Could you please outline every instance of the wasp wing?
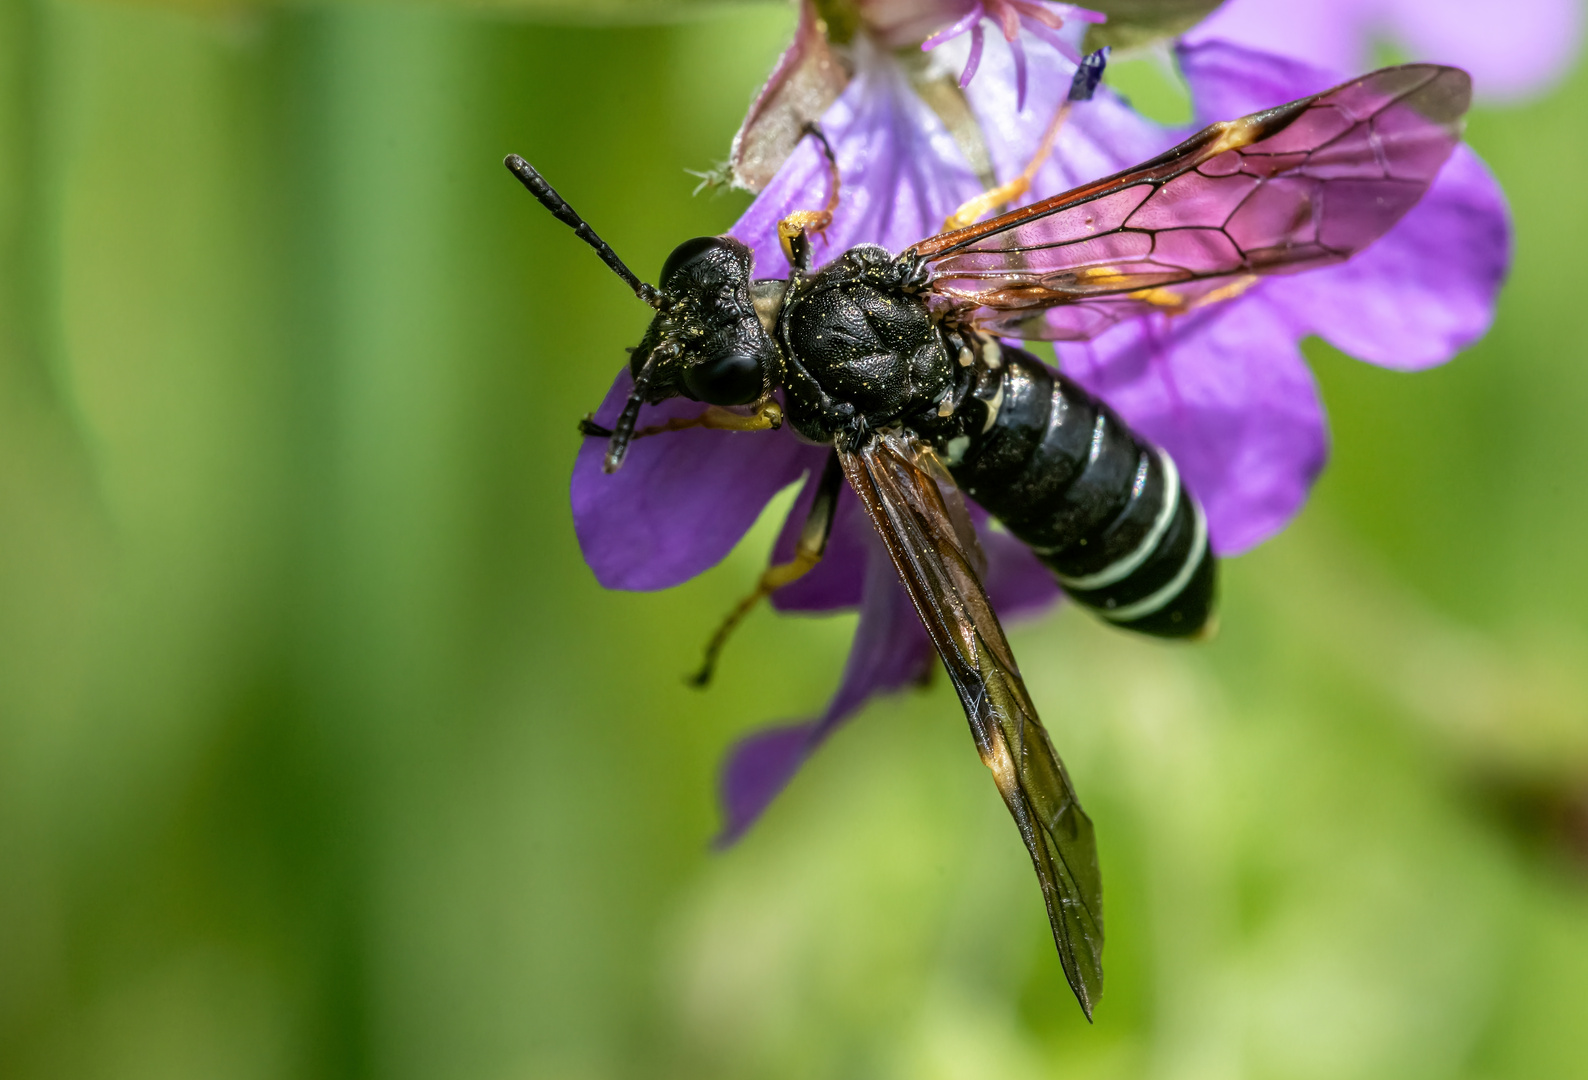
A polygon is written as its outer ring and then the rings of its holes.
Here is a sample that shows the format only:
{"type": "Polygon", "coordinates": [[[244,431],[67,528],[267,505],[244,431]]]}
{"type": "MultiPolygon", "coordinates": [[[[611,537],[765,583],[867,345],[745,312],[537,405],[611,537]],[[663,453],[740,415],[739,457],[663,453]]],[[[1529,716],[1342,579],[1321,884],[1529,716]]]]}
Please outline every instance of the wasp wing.
{"type": "Polygon", "coordinates": [[[932,473],[930,451],[903,435],[885,434],[854,452],[839,452],[843,469],[881,536],[960,697],[978,749],[1022,834],[1039,878],[1059,955],[1068,981],[1089,1020],[1102,988],[1101,954],[1103,942],[1101,882],[1092,827],[1032,705],[1000,625],[974,569],[974,537],[963,537],[932,473]]]}
{"type": "Polygon", "coordinates": [[[1470,77],[1459,68],[1414,64],[1380,70],[1322,93],[1233,121],[1217,123],[1149,162],[1001,216],[924,240],[905,252],[931,265],[931,290],[989,333],[1054,340],[1084,340],[1122,318],[1154,310],[1184,310],[1235,294],[1262,274],[1289,273],[1343,261],[1388,231],[1422,196],[1456,145],[1470,97],[1470,77]]]}

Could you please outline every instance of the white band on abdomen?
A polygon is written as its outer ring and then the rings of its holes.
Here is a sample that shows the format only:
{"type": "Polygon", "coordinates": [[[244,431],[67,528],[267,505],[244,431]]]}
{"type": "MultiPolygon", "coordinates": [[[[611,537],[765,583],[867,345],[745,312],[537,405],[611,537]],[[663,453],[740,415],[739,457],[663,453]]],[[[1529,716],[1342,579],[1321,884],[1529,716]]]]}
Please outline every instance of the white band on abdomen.
{"type": "Polygon", "coordinates": [[[1168,529],[1177,509],[1181,489],[1177,468],[1172,458],[1165,451],[1157,450],[1164,473],[1164,502],[1148,533],[1134,550],[1096,573],[1075,577],[1056,574],[1057,580],[1067,588],[1079,591],[1086,591],[1104,587],[1123,580],[1144,563],[1155,549],[1168,529]]]}
{"type": "Polygon", "coordinates": [[[1181,593],[1194,575],[1205,553],[1208,538],[1206,520],[1200,505],[1192,500],[1194,519],[1194,535],[1185,562],[1172,580],[1147,597],[1137,602],[1110,610],[1101,608],[1095,610],[1105,618],[1114,622],[1128,622],[1156,612],[1164,607],[1181,593]]]}

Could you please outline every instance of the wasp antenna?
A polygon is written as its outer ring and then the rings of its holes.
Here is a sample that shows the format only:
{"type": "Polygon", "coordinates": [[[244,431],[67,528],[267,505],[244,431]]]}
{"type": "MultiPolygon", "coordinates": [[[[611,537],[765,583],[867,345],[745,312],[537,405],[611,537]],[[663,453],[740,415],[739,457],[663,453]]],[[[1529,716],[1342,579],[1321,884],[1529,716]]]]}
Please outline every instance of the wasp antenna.
{"type": "Polygon", "coordinates": [[[575,233],[595,250],[598,255],[618,276],[624,280],[640,299],[653,307],[660,307],[660,294],[656,288],[641,281],[622,261],[615,252],[572,208],[526,160],[514,153],[503,159],[506,166],[535,197],[561,221],[574,229],[575,233]]]}
{"type": "Polygon", "coordinates": [[[628,445],[632,438],[639,411],[644,402],[641,385],[637,379],[635,386],[611,432],[608,449],[603,462],[603,471],[608,474],[616,472],[624,460],[628,445]]]}
{"type": "Polygon", "coordinates": [[[664,343],[656,348],[647,358],[634,378],[634,383],[624,408],[611,430],[608,449],[603,462],[603,472],[613,474],[621,465],[633,435],[639,412],[645,401],[645,397],[658,360],[676,353],[676,347],[664,343]]]}

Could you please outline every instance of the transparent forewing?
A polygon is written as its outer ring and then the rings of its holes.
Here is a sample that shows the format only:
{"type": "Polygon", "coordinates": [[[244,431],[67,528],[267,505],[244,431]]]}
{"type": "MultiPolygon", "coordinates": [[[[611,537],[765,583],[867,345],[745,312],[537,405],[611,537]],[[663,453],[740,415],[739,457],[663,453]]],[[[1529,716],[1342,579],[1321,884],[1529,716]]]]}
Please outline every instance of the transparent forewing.
{"type": "Polygon", "coordinates": [[[931,290],[953,307],[973,310],[970,320],[996,333],[1061,340],[1088,338],[1123,317],[1151,310],[1185,310],[1235,294],[1261,274],[1288,273],[1343,261],[1382,235],[1418,201],[1455,147],[1470,95],[1470,78],[1460,69],[1418,63],[1381,70],[1312,97],[1205,129],[1159,157],[1129,170],[975,225],[924,240],[909,251],[931,264],[931,290]]]}
{"type": "Polygon", "coordinates": [[[1036,869],[1064,972],[1088,1019],[1102,989],[1101,955],[1103,940],[1101,886],[1093,829],[1031,703],[1002,629],[975,571],[974,539],[958,529],[937,482],[922,464],[931,452],[902,435],[885,435],[858,451],[839,453],[845,473],[881,535],[959,695],[979,751],[1020,830],[1036,869]]]}

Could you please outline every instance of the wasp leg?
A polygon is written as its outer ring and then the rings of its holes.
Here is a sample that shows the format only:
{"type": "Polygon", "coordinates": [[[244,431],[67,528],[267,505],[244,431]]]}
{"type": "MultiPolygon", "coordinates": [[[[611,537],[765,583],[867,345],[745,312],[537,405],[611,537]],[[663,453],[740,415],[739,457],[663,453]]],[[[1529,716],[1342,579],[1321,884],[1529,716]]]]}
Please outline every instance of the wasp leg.
{"type": "Polygon", "coordinates": [[[806,210],[793,212],[779,222],[778,229],[780,243],[791,267],[799,274],[809,273],[812,268],[812,255],[809,236],[822,234],[831,223],[839,202],[840,178],[836,157],[828,140],[818,125],[809,122],[805,127],[805,132],[817,139],[827,163],[829,176],[828,198],[823,210],[806,210]]]}
{"type": "MultiPolygon", "coordinates": [[[[672,418],[662,423],[641,428],[634,432],[633,439],[693,428],[749,432],[779,429],[783,422],[783,408],[775,401],[769,399],[762,402],[749,414],[742,414],[717,406],[708,406],[704,412],[694,417],[672,418]]],[[[610,438],[613,431],[595,422],[591,413],[579,421],[579,432],[589,437],[610,438]]]]}
{"type": "Polygon", "coordinates": [[[809,273],[812,267],[812,257],[809,235],[821,235],[831,222],[831,213],[825,210],[817,211],[797,211],[780,220],[778,226],[779,240],[790,265],[802,274],[809,273]]]}
{"type": "Polygon", "coordinates": [[[830,454],[814,498],[796,543],[794,556],[789,562],[771,565],[761,576],[755,588],[728,615],[707,644],[702,667],[687,680],[694,686],[703,687],[709,683],[721,651],[734,630],[762,599],[803,576],[819,563],[831,534],[834,516],[842,481],[842,471],[835,452],[830,454]]]}
{"type": "Polygon", "coordinates": [[[1073,99],[1067,98],[1056,111],[1035,153],[1023,171],[1013,179],[978,195],[967,201],[945,220],[941,232],[948,232],[971,225],[983,215],[1001,207],[1025,194],[1029,189],[1037,171],[1051,154],[1054,142],[1067,119],[1074,103],[1073,99]]]}

